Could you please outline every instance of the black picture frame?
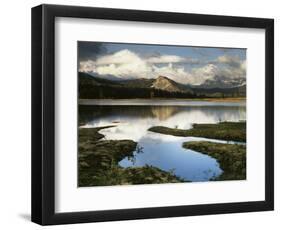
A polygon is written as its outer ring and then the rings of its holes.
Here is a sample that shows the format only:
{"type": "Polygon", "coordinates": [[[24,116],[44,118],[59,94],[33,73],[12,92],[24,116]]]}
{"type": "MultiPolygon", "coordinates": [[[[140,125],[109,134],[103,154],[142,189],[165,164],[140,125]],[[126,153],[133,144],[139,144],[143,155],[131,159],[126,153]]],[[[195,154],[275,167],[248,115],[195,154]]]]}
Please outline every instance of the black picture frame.
{"type": "Polygon", "coordinates": [[[91,222],[124,220],[150,218],[156,218],[216,214],[274,210],[274,204],[274,19],[269,19],[225,16],[147,11],[101,8],[54,5],[42,5],[32,8],[32,212],[32,221],[42,225],[65,224],[91,222]],[[55,17],[62,17],[115,20],[162,23],[202,25],[265,29],[265,90],[266,94],[265,103],[265,133],[265,201],[259,201],[180,206],[130,209],[61,213],[55,213],[55,49],[54,45],[55,29],[55,17]]]}

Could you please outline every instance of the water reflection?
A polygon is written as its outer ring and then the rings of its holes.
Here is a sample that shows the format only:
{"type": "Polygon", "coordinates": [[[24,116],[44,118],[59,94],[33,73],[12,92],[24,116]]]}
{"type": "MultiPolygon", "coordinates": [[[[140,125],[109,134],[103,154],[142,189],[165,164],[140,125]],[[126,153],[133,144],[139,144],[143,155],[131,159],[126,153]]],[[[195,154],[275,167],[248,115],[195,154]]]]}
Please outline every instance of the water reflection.
{"type": "Polygon", "coordinates": [[[246,109],[244,104],[234,103],[225,105],[219,102],[206,105],[206,101],[201,105],[197,103],[196,105],[175,105],[177,106],[150,105],[79,105],[79,124],[88,127],[96,127],[108,125],[115,125],[115,127],[99,131],[105,135],[105,139],[130,139],[139,143],[137,149],[134,153],[134,157],[126,158],[118,163],[123,167],[135,167],[147,165],[152,165],[166,171],[172,171],[177,175],[187,180],[194,181],[206,181],[218,176],[222,173],[216,160],[208,156],[195,151],[187,150],[182,148],[182,142],[187,141],[201,140],[205,138],[183,137],[177,137],[159,134],[148,131],[150,127],[158,125],[175,128],[187,129],[191,127],[193,123],[216,123],[222,121],[237,121],[246,119],[246,109]]]}

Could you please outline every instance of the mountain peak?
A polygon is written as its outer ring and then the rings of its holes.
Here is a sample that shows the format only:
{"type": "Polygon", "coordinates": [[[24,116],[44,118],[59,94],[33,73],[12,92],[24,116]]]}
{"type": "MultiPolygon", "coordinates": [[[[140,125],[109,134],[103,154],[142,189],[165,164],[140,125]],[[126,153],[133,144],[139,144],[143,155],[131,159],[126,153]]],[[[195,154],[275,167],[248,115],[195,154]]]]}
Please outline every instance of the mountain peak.
{"type": "Polygon", "coordinates": [[[179,92],[181,91],[177,83],[167,77],[159,75],[154,81],[151,87],[156,89],[163,90],[171,92],[179,92]]]}
{"type": "Polygon", "coordinates": [[[155,79],[158,80],[156,79],[163,80],[167,80],[172,81],[172,80],[165,76],[161,75],[160,75],[155,79]]]}

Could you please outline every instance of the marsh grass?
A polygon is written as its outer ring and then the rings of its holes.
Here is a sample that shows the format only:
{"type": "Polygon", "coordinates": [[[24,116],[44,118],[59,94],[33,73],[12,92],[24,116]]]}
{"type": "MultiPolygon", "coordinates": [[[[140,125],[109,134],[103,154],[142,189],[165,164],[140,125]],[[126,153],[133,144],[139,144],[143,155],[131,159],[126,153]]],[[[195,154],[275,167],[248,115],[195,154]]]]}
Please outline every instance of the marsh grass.
{"type": "Polygon", "coordinates": [[[177,136],[181,136],[185,137],[189,136],[200,137],[223,140],[232,141],[246,142],[246,122],[221,122],[217,124],[193,124],[192,128],[187,130],[175,128],[170,128],[162,126],[155,126],[148,129],[150,131],[163,134],[177,136]]]}
{"type": "Polygon", "coordinates": [[[246,180],[246,145],[230,144],[226,144],[216,143],[204,141],[196,141],[192,142],[183,142],[183,148],[189,149],[203,153],[208,155],[214,158],[218,161],[223,172],[218,178],[214,178],[214,180],[246,180]]]}
{"type": "MultiPolygon", "coordinates": [[[[82,187],[89,186],[124,185],[137,184],[149,184],[166,183],[187,182],[187,181],[175,175],[173,171],[164,171],[156,167],[148,165],[141,167],[131,167],[123,168],[117,163],[126,157],[134,160],[134,152],[142,152],[141,147],[135,142],[131,140],[101,140],[105,136],[98,132],[103,129],[115,127],[116,125],[92,128],[79,128],[79,174],[78,185],[82,187]]],[[[196,142],[183,142],[183,148],[194,150],[212,157],[216,159],[223,171],[222,175],[212,180],[242,180],[246,179],[246,145],[236,144],[224,144],[205,141],[198,141],[196,142]]],[[[246,142],[246,122],[221,122],[217,124],[194,124],[192,129],[186,130],[176,128],[171,128],[160,126],[151,127],[149,131],[170,135],[179,136],[191,136],[218,139],[230,141],[237,141],[246,142]]]]}
{"type": "Polygon", "coordinates": [[[133,152],[136,150],[141,151],[140,147],[137,147],[137,143],[131,140],[100,140],[105,136],[97,132],[102,129],[114,127],[115,126],[105,126],[103,127],[79,129],[79,175],[78,183],[79,187],[92,186],[122,185],[129,184],[144,184],[167,183],[184,182],[181,178],[175,176],[173,172],[167,172],[155,167],[147,165],[143,167],[133,167],[123,168],[117,163],[127,156],[133,158],[133,152]]]}

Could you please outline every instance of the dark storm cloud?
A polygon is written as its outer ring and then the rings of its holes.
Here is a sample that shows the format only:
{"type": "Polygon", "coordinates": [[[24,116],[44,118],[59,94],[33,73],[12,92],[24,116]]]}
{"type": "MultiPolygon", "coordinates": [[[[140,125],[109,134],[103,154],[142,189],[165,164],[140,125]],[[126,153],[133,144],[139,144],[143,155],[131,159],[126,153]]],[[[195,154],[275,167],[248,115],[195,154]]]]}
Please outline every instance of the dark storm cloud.
{"type": "Polygon", "coordinates": [[[104,43],[95,42],[91,42],[79,41],[78,44],[78,53],[79,61],[95,60],[100,54],[102,54],[106,53],[106,47],[102,44],[104,43]]]}

